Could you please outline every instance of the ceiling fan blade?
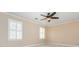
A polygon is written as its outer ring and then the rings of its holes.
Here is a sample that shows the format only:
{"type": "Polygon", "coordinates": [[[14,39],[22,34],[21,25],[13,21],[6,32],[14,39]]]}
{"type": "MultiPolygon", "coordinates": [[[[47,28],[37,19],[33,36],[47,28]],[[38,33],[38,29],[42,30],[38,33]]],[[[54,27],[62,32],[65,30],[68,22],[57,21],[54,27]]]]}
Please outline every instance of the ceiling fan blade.
{"type": "Polygon", "coordinates": [[[41,14],[41,16],[47,17],[45,15],[41,14]]]}
{"type": "Polygon", "coordinates": [[[47,13],[47,16],[51,15],[49,14],[51,13],[47,13]]]}
{"type": "Polygon", "coordinates": [[[59,17],[51,17],[51,19],[59,19],[59,17]]]}
{"type": "Polygon", "coordinates": [[[57,12],[53,12],[50,16],[54,16],[56,13],[57,12]]]}

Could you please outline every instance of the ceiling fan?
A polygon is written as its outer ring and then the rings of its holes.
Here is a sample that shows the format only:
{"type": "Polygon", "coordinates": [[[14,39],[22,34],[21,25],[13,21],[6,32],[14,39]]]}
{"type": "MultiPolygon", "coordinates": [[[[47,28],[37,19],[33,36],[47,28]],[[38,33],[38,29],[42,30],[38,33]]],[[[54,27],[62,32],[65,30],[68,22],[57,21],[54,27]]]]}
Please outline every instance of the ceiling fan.
{"type": "Polygon", "coordinates": [[[44,15],[42,14],[40,15],[46,18],[40,20],[48,20],[49,23],[52,19],[59,19],[59,17],[57,17],[53,16],[57,13],[56,12],[50,13],[50,12],[46,14],[48,15],[44,15]]]}

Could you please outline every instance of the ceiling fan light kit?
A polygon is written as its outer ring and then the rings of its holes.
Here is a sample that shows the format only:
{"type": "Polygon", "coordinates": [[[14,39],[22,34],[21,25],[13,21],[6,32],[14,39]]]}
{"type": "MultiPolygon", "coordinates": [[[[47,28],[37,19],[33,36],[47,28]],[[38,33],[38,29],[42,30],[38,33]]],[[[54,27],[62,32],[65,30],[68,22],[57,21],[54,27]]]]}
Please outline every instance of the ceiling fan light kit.
{"type": "Polygon", "coordinates": [[[51,21],[50,18],[47,18],[47,21],[50,22],[51,21]]]}

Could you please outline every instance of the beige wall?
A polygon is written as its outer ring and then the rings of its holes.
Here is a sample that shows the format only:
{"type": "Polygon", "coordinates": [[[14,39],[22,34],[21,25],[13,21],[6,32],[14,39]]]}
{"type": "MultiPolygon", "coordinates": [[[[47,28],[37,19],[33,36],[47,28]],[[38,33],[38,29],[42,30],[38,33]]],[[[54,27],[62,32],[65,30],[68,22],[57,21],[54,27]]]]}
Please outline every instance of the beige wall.
{"type": "Polygon", "coordinates": [[[36,43],[40,42],[39,39],[39,28],[40,26],[30,21],[27,21],[27,20],[23,18],[23,19],[19,17],[15,16],[8,15],[4,13],[0,13],[0,46],[25,46],[32,43],[36,43]],[[8,38],[8,19],[13,19],[18,20],[23,22],[23,39],[21,40],[9,41],[8,38]]]}
{"type": "Polygon", "coordinates": [[[55,26],[53,27],[47,27],[46,30],[46,39],[47,41],[45,42],[52,43],[62,43],[75,44],[79,44],[79,21],[71,23],[55,26]]]}
{"type": "MultiPolygon", "coordinates": [[[[37,24],[30,21],[27,21],[27,19],[16,16],[14,16],[8,15],[4,13],[0,13],[0,46],[26,46],[33,43],[39,43],[40,42],[39,35],[39,30],[40,26],[37,24]],[[8,40],[8,19],[13,19],[18,20],[23,22],[23,39],[22,40],[18,40],[12,41],[8,40]]],[[[46,27],[46,37],[45,42],[48,43],[56,43],[54,42],[59,43],[66,43],[73,44],[71,43],[78,44],[79,42],[79,21],[71,23],[55,26],[53,27],[46,27]]]]}

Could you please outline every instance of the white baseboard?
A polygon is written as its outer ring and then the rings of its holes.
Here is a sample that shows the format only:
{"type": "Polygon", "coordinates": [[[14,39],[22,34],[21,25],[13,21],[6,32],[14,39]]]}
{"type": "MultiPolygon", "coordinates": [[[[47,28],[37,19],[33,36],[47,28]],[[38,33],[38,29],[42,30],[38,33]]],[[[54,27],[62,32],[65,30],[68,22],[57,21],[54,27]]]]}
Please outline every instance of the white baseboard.
{"type": "Polygon", "coordinates": [[[29,45],[23,46],[26,47],[33,47],[41,45],[44,45],[46,43],[34,43],[29,45]]]}
{"type": "Polygon", "coordinates": [[[47,43],[42,42],[40,43],[34,43],[24,46],[25,47],[36,47],[34,46],[39,47],[41,45],[53,46],[52,47],[54,46],[59,47],[79,47],[79,45],[75,43],[79,43],[77,42],[72,42],[72,44],[70,43],[71,44],[65,43],[61,43],[55,42],[49,43],[51,42],[47,43]]]}
{"type": "Polygon", "coordinates": [[[53,42],[55,43],[47,43],[47,45],[58,45],[58,47],[62,46],[63,47],[78,47],[79,45],[73,44],[61,43],[53,42]]]}

